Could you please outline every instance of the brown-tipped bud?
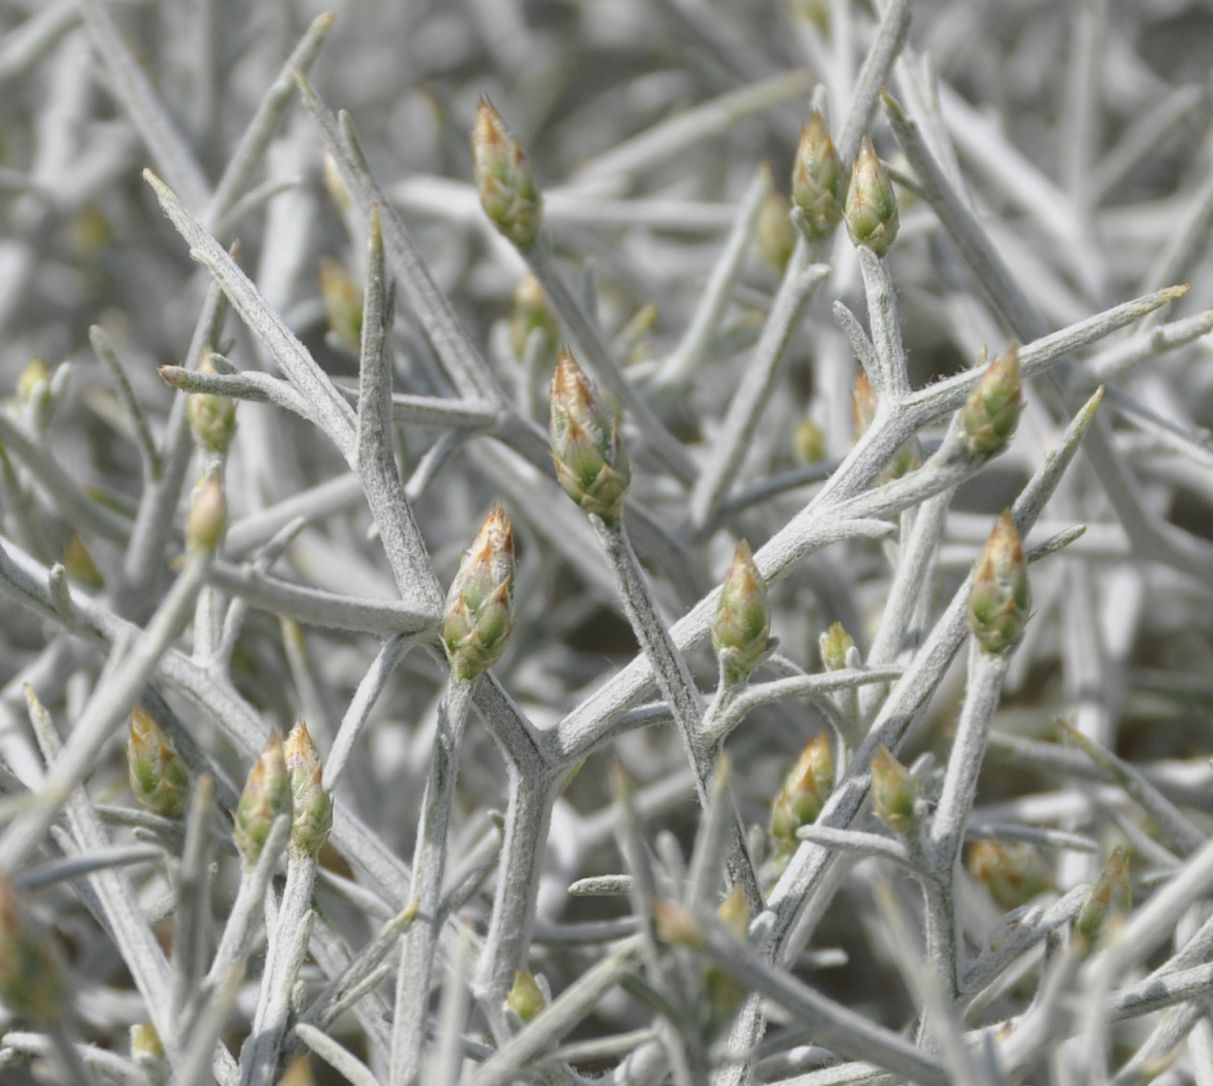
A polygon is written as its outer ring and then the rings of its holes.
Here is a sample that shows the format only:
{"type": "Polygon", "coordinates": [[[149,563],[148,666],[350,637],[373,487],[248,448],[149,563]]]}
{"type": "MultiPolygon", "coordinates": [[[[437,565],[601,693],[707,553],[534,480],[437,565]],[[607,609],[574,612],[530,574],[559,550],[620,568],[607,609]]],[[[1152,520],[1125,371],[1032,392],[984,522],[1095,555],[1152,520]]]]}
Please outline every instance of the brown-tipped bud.
{"type": "Polygon", "coordinates": [[[523,1023],[529,1022],[541,1012],[546,1005],[546,1000],[533,974],[525,969],[516,970],[514,982],[506,998],[506,1003],[523,1023]]]}
{"type": "Polygon", "coordinates": [[[293,811],[290,846],[295,853],[315,858],[326,841],[332,825],[332,813],[331,800],[322,787],[322,765],[305,722],[299,720],[292,729],[283,746],[283,755],[290,780],[293,811]]]}
{"type": "Polygon", "coordinates": [[[131,713],[126,753],[130,785],[137,801],[156,814],[172,819],[180,819],[185,811],[190,780],[188,770],[169,739],[151,716],[141,708],[135,708],[131,713]]]}
{"type": "Polygon", "coordinates": [[[479,103],[471,142],[476,186],[485,212],[499,231],[519,249],[527,249],[538,235],[542,214],[542,200],[529,163],[518,142],[507,130],[500,115],[487,97],[482,97],[479,103]]]}
{"type": "Polygon", "coordinates": [[[778,852],[785,853],[795,850],[798,844],[797,831],[800,827],[815,822],[832,790],[834,782],[834,764],[829,734],[823,730],[807,743],[785,780],[772,805],[771,822],[771,834],[778,852]]]}
{"type": "Polygon", "coordinates": [[[189,548],[196,551],[213,552],[219,548],[225,534],[227,525],[227,515],[223,484],[218,474],[210,474],[197,491],[186,519],[186,541],[189,548]]]}
{"type": "Polygon", "coordinates": [[[814,110],[802,130],[793,168],[791,188],[793,202],[803,211],[803,230],[808,241],[818,241],[830,236],[842,218],[845,189],[844,168],[830,136],[825,120],[819,110],[814,110]]]}
{"type": "Polygon", "coordinates": [[[918,784],[903,765],[884,744],[877,746],[870,763],[872,804],[875,814],[887,827],[900,834],[910,833],[916,821],[915,805],[919,794],[918,784]]]}
{"type": "Polygon", "coordinates": [[[701,926],[690,910],[675,901],[664,899],[654,900],[651,907],[657,938],[662,942],[670,945],[691,948],[699,946],[703,940],[703,934],[701,926]]]}
{"type": "Polygon", "coordinates": [[[233,837],[246,867],[252,867],[260,856],[275,819],[281,815],[291,816],[293,810],[291,780],[286,766],[282,737],[276,730],[271,735],[249,774],[242,794],[235,811],[233,837]]]}
{"type": "Polygon", "coordinates": [[[974,389],[961,412],[961,420],[965,443],[971,455],[978,458],[985,458],[999,451],[1012,437],[1017,427],[1022,407],[1019,350],[1017,345],[1012,345],[1005,353],[991,363],[974,389]]]}
{"type": "Polygon", "coordinates": [[[550,410],[550,444],[558,481],[567,494],[588,513],[597,515],[609,524],[618,522],[630,480],[630,466],[618,436],[617,422],[604,407],[593,386],[571,353],[565,349],[560,352],[552,384],[550,410]]]}
{"type": "Polygon", "coordinates": [[[522,278],[514,291],[508,325],[510,345],[515,357],[521,362],[525,358],[527,346],[533,333],[541,333],[544,353],[555,349],[559,336],[559,326],[541,284],[533,275],[528,274],[522,278]]]}
{"type": "Polygon", "coordinates": [[[744,681],[766,654],[770,637],[769,614],[764,583],[755,563],[748,543],[744,539],[738,543],[723,585],[716,613],[711,625],[711,635],[725,680],[732,682],[744,681]]]}
{"type": "Polygon", "coordinates": [[[1030,604],[1030,591],[1020,537],[1009,510],[1003,513],[992,531],[976,570],[969,602],[970,625],[982,649],[990,654],[1008,651],[1018,640],[1028,619],[1030,604]]]}
{"type": "Polygon", "coordinates": [[[27,915],[11,884],[0,875],[0,1000],[12,1014],[36,1022],[62,1022],[66,1008],[67,993],[61,960],[49,933],[39,929],[27,915]]]}
{"type": "Polygon", "coordinates": [[[827,453],[825,434],[821,426],[811,418],[805,417],[796,429],[794,437],[794,448],[797,456],[802,462],[807,464],[818,463],[825,459],[827,453]]]}
{"type": "Polygon", "coordinates": [[[820,636],[819,643],[823,664],[827,671],[842,671],[848,666],[847,659],[850,650],[855,647],[855,643],[841,622],[836,621],[820,636]]]}
{"type": "Polygon", "coordinates": [[[1055,888],[1051,870],[1039,851],[1028,844],[979,840],[970,845],[965,865],[971,876],[986,887],[992,899],[1005,910],[1012,910],[1027,903],[1040,894],[1055,888]]]}
{"type": "Polygon", "coordinates": [[[334,260],[326,258],[320,261],[319,272],[321,290],[328,326],[336,340],[344,349],[356,355],[360,352],[363,311],[363,293],[353,276],[345,266],[334,260]]]}
{"type": "MultiPolygon", "coordinates": [[[[187,403],[187,417],[196,441],[207,452],[218,454],[226,453],[234,433],[236,422],[236,402],[229,397],[212,393],[194,393],[189,396],[187,403]]],[[[213,374],[215,370],[209,359],[205,358],[197,369],[200,373],[213,374]]]]}
{"type": "Polygon", "coordinates": [[[486,518],[471,546],[463,555],[459,569],[449,589],[442,629],[442,638],[451,664],[452,674],[462,680],[474,679],[494,664],[503,652],[513,627],[513,588],[515,565],[512,525],[501,506],[495,506],[486,518]]]}
{"type": "Polygon", "coordinates": [[[795,248],[796,231],[789,217],[791,205],[787,197],[778,191],[769,193],[759,211],[756,224],[756,232],[758,251],[762,259],[776,271],[782,274],[795,248]]]}
{"type": "Polygon", "coordinates": [[[1084,955],[1096,944],[1102,934],[1121,922],[1131,909],[1132,895],[1128,854],[1122,846],[1114,849],[1098,879],[1090,891],[1076,919],[1074,936],[1077,950],[1084,955]]]}
{"type": "Polygon", "coordinates": [[[77,584],[94,589],[103,587],[104,581],[91,555],[80,536],[73,532],[64,548],[61,560],[68,577],[77,584]]]}
{"type": "Polygon", "coordinates": [[[855,245],[869,248],[879,256],[884,256],[898,233],[899,221],[896,197],[887,170],[877,155],[871,139],[865,136],[851,174],[850,183],[846,194],[845,217],[849,234],[855,245]]]}

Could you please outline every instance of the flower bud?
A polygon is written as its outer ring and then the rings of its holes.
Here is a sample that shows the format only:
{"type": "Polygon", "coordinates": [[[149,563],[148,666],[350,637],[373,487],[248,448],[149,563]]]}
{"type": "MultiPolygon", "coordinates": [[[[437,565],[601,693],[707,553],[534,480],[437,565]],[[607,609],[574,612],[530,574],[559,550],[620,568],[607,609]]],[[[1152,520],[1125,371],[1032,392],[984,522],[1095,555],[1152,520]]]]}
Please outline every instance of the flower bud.
{"type": "Polygon", "coordinates": [[[542,200],[529,163],[516,139],[507,131],[500,115],[487,97],[482,97],[479,103],[471,142],[476,186],[485,212],[500,232],[518,248],[526,250],[534,241],[541,227],[542,200]]]}
{"type": "Polygon", "coordinates": [[[674,946],[693,948],[700,946],[704,938],[701,925],[690,910],[676,901],[665,899],[658,899],[653,902],[651,907],[657,937],[661,942],[674,946]]]}
{"type": "Polygon", "coordinates": [[[1026,904],[1040,894],[1054,888],[1052,872],[1039,851],[1028,844],[978,840],[970,846],[966,861],[967,869],[974,879],[985,886],[996,904],[1008,911],[1026,904]]]}
{"type": "Polygon", "coordinates": [[[844,169],[831,138],[824,118],[819,110],[814,110],[802,131],[794,162],[791,187],[793,201],[804,213],[803,230],[809,242],[819,241],[830,236],[842,218],[845,189],[844,169]]]}
{"type": "Polygon", "coordinates": [[[337,261],[327,258],[320,260],[319,271],[321,291],[328,325],[335,338],[344,349],[356,355],[360,353],[363,312],[363,292],[347,268],[337,261]]]}
{"type": "Polygon", "coordinates": [[[759,211],[755,227],[758,251],[763,260],[779,273],[784,271],[795,247],[796,235],[795,229],[789,217],[791,205],[787,197],[778,191],[768,194],[759,211]]]}
{"type": "Polygon", "coordinates": [[[291,816],[293,807],[290,777],[286,767],[282,737],[276,730],[271,735],[249,774],[235,812],[233,838],[247,868],[254,866],[260,856],[276,818],[282,815],[291,816]]]}
{"type": "Polygon", "coordinates": [[[523,1023],[529,1022],[544,1009],[546,1003],[543,993],[533,975],[528,970],[518,969],[515,974],[515,980],[506,998],[507,1004],[523,1023]]]}
{"type": "Polygon", "coordinates": [[[1132,896],[1128,854],[1122,846],[1114,849],[1097,881],[1091,889],[1076,919],[1074,936],[1077,950],[1085,956],[1106,930],[1122,921],[1131,908],[1132,896]]]}
{"type": "Polygon", "coordinates": [[[219,548],[225,534],[227,525],[226,505],[222,481],[218,474],[211,473],[203,483],[196,494],[186,519],[186,541],[190,550],[212,552],[219,548]]]}
{"type": "Polygon", "coordinates": [[[17,398],[24,404],[31,404],[37,396],[48,394],[50,386],[51,371],[46,362],[40,357],[32,357],[24,368],[18,378],[16,386],[17,398]]]}
{"type": "Polygon", "coordinates": [[[1018,345],[1012,345],[1004,354],[991,363],[974,389],[961,412],[961,418],[965,443],[971,455],[978,458],[988,457],[1000,450],[1010,439],[1016,430],[1022,407],[1018,345]]]}
{"type": "Polygon", "coordinates": [[[65,545],[61,560],[68,577],[73,581],[85,587],[95,589],[103,587],[104,580],[91,555],[78,533],[73,532],[65,545]]]}
{"type": "Polygon", "coordinates": [[[836,621],[820,636],[819,643],[823,664],[827,671],[837,671],[846,669],[848,653],[855,647],[855,643],[841,622],[836,621]]]}
{"type": "Polygon", "coordinates": [[[969,602],[970,624],[974,634],[984,651],[996,654],[1009,650],[1021,636],[1029,614],[1030,592],[1019,533],[1008,510],[1004,512],[992,531],[977,567],[969,602]]]}
{"type": "Polygon", "coordinates": [[[602,404],[594,388],[570,352],[565,348],[559,355],[551,388],[550,441],[557,478],[565,492],[588,513],[597,515],[610,525],[618,521],[630,479],[630,466],[618,436],[617,423],[602,404]]]}
{"type": "Polygon", "coordinates": [[[528,274],[520,281],[513,294],[511,311],[508,324],[510,345],[517,359],[523,362],[531,333],[538,331],[542,333],[545,352],[554,349],[559,337],[559,325],[540,283],[533,275],[528,274]]]}
{"type": "Polygon", "coordinates": [[[442,637],[451,665],[453,675],[462,680],[474,679],[494,664],[503,652],[513,627],[513,588],[515,565],[512,525],[501,506],[495,506],[486,518],[471,546],[465,552],[447,595],[442,637]]]}
{"type": "Polygon", "coordinates": [[[49,933],[38,929],[26,914],[10,883],[0,875],[0,1000],[12,1014],[37,1022],[62,1022],[68,995],[61,960],[49,933]]]}
{"type": "Polygon", "coordinates": [[[189,784],[189,773],[167,736],[147,712],[137,706],[131,713],[126,753],[130,784],[135,797],[144,807],[165,818],[178,819],[185,813],[189,784]]]}
{"type": "Polygon", "coordinates": [[[845,215],[848,231],[854,245],[868,247],[879,256],[884,256],[898,233],[899,221],[896,197],[887,171],[877,155],[870,137],[865,136],[851,174],[849,187],[846,194],[845,215]]]}
{"type": "Polygon", "coordinates": [[[915,807],[919,792],[918,785],[901,762],[882,744],[877,747],[870,762],[872,806],[877,818],[889,828],[901,835],[911,832],[916,820],[915,807]]]}
{"type": "MultiPolygon", "coordinates": [[[[222,454],[227,451],[236,426],[236,402],[229,397],[212,393],[194,393],[189,396],[187,403],[187,417],[196,441],[207,453],[222,454]]],[[[211,375],[216,371],[207,357],[198,366],[198,372],[211,375]]]]}
{"type": "Polygon", "coordinates": [[[332,825],[332,810],[330,798],[322,787],[322,765],[305,722],[299,720],[292,729],[283,746],[283,755],[290,782],[293,810],[290,847],[294,853],[315,858],[326,841],[332,825]]]}
{"type": "MultiPolygon", "coordinates": [[[[712,965],[704,973],[704,991],[706,998],[708,1025],[710,1029],[733,1014],[741,1003],[746,991],[745,987],[726,971],[718,966],[712,965]]],[[[740,886],[733,888],[718,907],[717,916],[738,940],[747,939],[750,920],[749,906],[740,886]]]]}
{"type": "Polygon", "coordinates": [[[744,681],[766,654],[770,635],[769,615],[764,582],[756,566],[748,543],[743,540],[738,543],[723,585],[716,613],[711,625],[712,640],[719,659],[722,673],[727,681],[744,681]]]}
{"type": "Polygon", "coordinates": [[[772,805],[771,822],[771,834],[778,852],[787,853],[795,850],[799,842],[795,833],[802,826],[815,822],[833,788],[834,780],[834,765],[829,733],[823,730],[807,743],[785,780],[772,805]]]}
{"type": "Polygon", "coordinates": [[[805,464],[818,463],[826,458],[825,433],[820,425],[811,418],[806,417],[799,423],[794,436],[794,447],[798,458],[805,464]]]}
{"type": "Polygon", "coordinates": [[[161,1041],[155,1027],[150,1023],[146,1022],[132,1025],[129,1032],[131,1055],[137,1061],[144,1059],[150,1059],[159,1060],[164,1058],[165,1054],[161,1041]]]}

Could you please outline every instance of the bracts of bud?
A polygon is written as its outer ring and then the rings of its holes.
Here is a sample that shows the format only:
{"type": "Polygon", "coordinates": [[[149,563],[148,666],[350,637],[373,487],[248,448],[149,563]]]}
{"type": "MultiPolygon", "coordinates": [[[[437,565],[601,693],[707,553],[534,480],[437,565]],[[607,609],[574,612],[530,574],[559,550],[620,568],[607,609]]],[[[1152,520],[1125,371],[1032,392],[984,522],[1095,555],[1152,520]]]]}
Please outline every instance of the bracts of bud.
{"type": "Polygon", "coordinates": [[[550,410],[550,445],[558,481],[567,494],[588,513],[597,515],[608,524],[618,523],[630,480],[630,466],[618,436],[617,422],[607,411],[590,382],[571,353],[566,349],[560,352],[552,384],[550,410]]]}
{"type": "Polygon", "coordinates": [[[792,200],[804,213],[802,229],[808,241],[815,242],[829,237],[843,217],[843,207],[846,196],[846,182],[844,168],[831,138],[824,118],[819,110],[814,110],[802,131],[794,162],[791,185],[792,200]]]}
{"type": "Polygon", "coordinates": [[[223,484],[218,474],[210,474],[198,489],[186,518],[186,539],[189,549],[198,552],[215,552],[222,542],[227,529],[227,512],[223,484]]]}
{"type": "Polygon", "coordinates": [[[756,566],[748,543],[744,539],[738,543],[723,585],[716,613],[711,625],[711,635],[725,682],[743,682],[767,653],[770,639],[770,623],[764,582],[756,566]]]}
{"type": "Polygon", "coordinates": [[[1089,953],[1104,932],[1123,920],[1131,908],[1132,894],[1128,854],[1124,848],[1119,846],[1114,849],[1098,879],[1091,889],[1076,919],[1074,932],[1075,948],[1081,956],[1089,953]]]}
{"type": "Polygon", "coordinates": [[[855,646],[854,640],[842,624],[836,620],[818,640],[823,664],[827,671],[845,670],[848,666],[848,655],[855,646]]]}
{"type": "Polygon", "coordinates": [[[1001,450],[1015,433],[1022,408],[1020,367],[1018,345],[1012,345],[1005,353],[991,363],[974,389],[961,412],[961,421],[965,445],[972,457],[983,459],[1001,450]]]}
{"type": "Polygon", "coordinates": [[[484,210],[499,232],[520,249],[527,249],[534,243],[540,229],[542,213],[542,200],[529,163],[518,142],[507,130],[499,113],[486,97],[482,97],[478,106],[471,142],[476,185],[484,210]]]}
{"type": "Polygon", "coordinates": [[[1030,591],[1020,537],[1009,511],[1005,511],[995,525],[977,567],[969,602],[970,626],[984,652],[999,653],[1007,651],[1017,642],[1027,621],[1030,607],[1030,591]]]}
{"type": "Polygon", "coordinates": [[[513,626],[513,586],[515,570],[515,557],[511,522],[501,507],[496,505],[484,521],[473,543],[464,554],[448,593],[442,628],[442,638],[451,666],[453,677],[466,681],[474,679],[494,664],[504,651],[513,626]]]}
{"type": "MultiPolygon", "coordinates": [[[[236,427],[236,402],[229,397],[213,393],[194,393],[189,396],[186,408],[188,421],[195,439],[200,447],[209,453],[221,455],[227,452],[236,427]]],[[[198,366],[198,373],[209,374],[216,373],[208,355],[198,366]]]]}
{"type": "Polygon", "coordinates": [[[126,752],[130,785],[137,801],[151,811],[166,818],[179,819],[184,814],[190,780],[188,770],[168,738],[149,714],[140,708],[135,708],[131,714],[126,752]]]}
{"type": "Polygon", "coordinates": [[[877,747],[871,760],[871,796],[874,813],[881,822],[896,833],[907,834],[911,832],[917,819],[916,805],[919,794],[918,785],[904,765],[882,744],[877,747]]]}
{"type": "Polygon", "coordinates": [[[823,730],[807,743],[785,780],[783,786],[773,801],[771,813],[771,833],[777,853],[784,854],[794,851],[798,844],[797,831],[800,827],[815,822],[834,786],[834,763],[829,733],[823,730]]]}
{"type": "Polygon", "coordinates": [[[293,809],[291,779],[286,766],[282,736],[275,731],[270,737],[248,776],[245,787],[235,811],[233,838],[246,868],[252,868],[260,856],[275,819],[281,815],[291,816],[293,809]]]}
{"type": "Polygon", "coordinates": [[[528,1023],[546,1007],[546,999],[533,974],[523,968],[515,971],[515,980],[506,998],[507,1005],[517,1016],[521,1023],[528,1023]]]}
{"type": "Polygon", "coordinates": [[[322,786],[322,765],[305,722],[299,720],[292,729],[283,746],[283,755],[290,782],[293,811],[290,844],[291,853],[316,858],[327,839],[332,823],[332,802],[322,786]]]}
{"type": "Polygon", "coordinates": [[[865,136],[852,171],[845,203],[845,218],[850,236],[854,245],[869,248],[879,256],[884,256],[894,240],[900,227],[896,197],[887,170],[878,157],[871,139],[865,136]]]}

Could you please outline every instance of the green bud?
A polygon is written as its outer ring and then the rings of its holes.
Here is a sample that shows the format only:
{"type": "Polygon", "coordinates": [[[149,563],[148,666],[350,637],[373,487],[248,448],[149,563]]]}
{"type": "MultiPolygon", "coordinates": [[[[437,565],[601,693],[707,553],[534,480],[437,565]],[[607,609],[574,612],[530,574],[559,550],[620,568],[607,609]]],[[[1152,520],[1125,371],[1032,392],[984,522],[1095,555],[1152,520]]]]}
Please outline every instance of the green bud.
{"type": "Polygon", "coordinates": [[[554,350],[559,337],[559,325],[540,283],[533,275],[528,274],[519,283],[513,294],[512,306],[508,324],[510,345],[518,361],[524,360],[528,342],[533,332],[541,331],[545,350],[554,350]]]}
{"type": "Polygon", "coordinates": [[[73,531],[65,546],[60,560],[69,578],[82,586],[95,589],[103,587],[104,581],[90,553],[79,535],[73,531]]]}
{"type": "Polygon", "coordinates": [[[814,110],[802,131],[794,162],[791,186],[792,200],[804,213],[803,230],[807,239],[812,242],[830,237],[843,215],[845,179],[843,166],[831,138],[824,118],[819,110],[814,110]]]}
{"type": "Polygon", "coordinates": [[[62,1022],[67,1002],[67,991],[60,956],[49,934],[36,927],[25,911],[8,880],[0,876],[0,1000],[14,1015],[36,1022],[62,1022]]]}
{"type": "Polygon", "coordinates": [[[855,647],[855,643],[841,622],[834,622],[820,638],[819,643],[822,660],[827,671],[844,670],[847,666],[847,657],[851,649],[855,647]]]}
{"type": "Polygon", "coordinates": [[[990,654],[1008,651],[1018,640],[1027,621],[1030,605],[1030,591],[1019,534],[1009,511],[1004,512],[992,531],[977,567],[969,601],[970,625],[982,649],[990,654]]]}
{"type": "Polygon", "coordinates": [[[507,1004],[523,1023],[529,1022],[544,1009],[546,1002],[543,994],[532,973],[520,968],[515,974],[515,980],[506,998],[507,1004]]]}
{"type": "Polygon", "coordinates": [[[565,492],[588,513],[596,514],[610,525],[619,520],[630,479],[630,466],[618,436],[617,423],[604,407],[592,385],[570,352],[565,348],[559,355],[551,388],[550,441],[557,478],[565,492]]]}
{"type": "MultiPolygon", "coordinates": [[[[236,424],[236,402],[229,397],[211,393],[194,393],[189,396],[187,403],[187,416],[190,427],[199,446],[210,453],[221,454],[226,452],[230,444],[236,424]]],[[[198,366],[198,372],[212,375],[215,371],[208,357],[198,366]]]]}
{"type": "Polygon", "coordinates": [[[785,779],[782,787],[772,804],[771,833],[778,853],[793,852],[799,843],[796,833],[800,827],[815,822],[832,790],[834,782],[834,765],[829,733],[823,730],[808,742],[785,779]]]}
{"type": "Polygon", "coordinates": [[[283,756],[290,781],[293,810],[290,847],[294,853],[315,858],[326,841],[332,825],[332,810],[330,798],[322,787],[322,765],[305,722],[299,720],[292,729],[283,746],[283,756]]]}
{"type": "Polygon", "coordinates": [[[478,107],[471,143],[476,184],[484,210],[497,229],[519,249],[526,249],[533,243],[539,232],[542,212],[542,200],[529,163],[518,142],[507,130],[499,114],[487,97],[482,97],[478,107]]]}
{"type": "Polygon", "coordinates": [[[879,256],[884,256],[898,233],[899,221],[896,198],[888,172],[878,157],[870,138],[865,136],[851,174],[850,184],[846,194],[845,217],[849,234],[854,245],[868,247],[879,256]]]}
{"type": "Polygon", "coordinates": [[[791,206],[787,197],[778,191],[769,193],[760,208],[756,224],[756,234],[759,253],[763,260],[778,272],[783,273],[795,247],[796,231],[789,217],[791,206]]]}
{"type": "Polygon", "coordinates": [[[150,1023],[139,1023],[130,1027],[130,1043],[131,1055],[137,1061],[146,1059],[155,1060],[162,1060],[166,1056],[159,1036],[154,1026],[150,1023]]]}
{"type": "Polygon", "coordinates": [[[1114,849],[1098,879],[1090,891],[1075,922],[1075,941],[1078,952],[1083,955],[1088,954],[1102,934],[1123,920],[1131,908],[1132,894],[1128,854],[1122,846],[1114,849]]]}
{"type": "Polygon", "coordinates": [[[156,814],[172,819],[180,819],[185,812],[190,778],[187,768],[175,750],[171,742],[149,713],[136,707],[131,713],[126,753],[130,785],[137,801],[156,814]]]}
{"type": "Polygon", "coordinates": [[[253,867],[260,856],[275,819],[281,815],[292,816],[293,809],[291,779],[286,766],[282,736],[276,730],[271,735],[249,774],[235,812],[233,838],[247,868],[253,867]]]}
{"type": "Polygon", "coordinates": [[[744,539],[738,543],[723,585],[716,613],[711,625],[712,640],[719,659],[722,673],[727,680],[735,682],[745,680],[766,654],[770,635],[769,615],[764,582],[756,566],[748,543],[744,539]]]}
{"type": "Polygon", "coordinates": [[[810,418],[806,417],[801,422],[796,429],[794,437],[794,446],[797,457],[805,464],[818,463],[826,458],[826,452],[825,433],[820,425],[810,418]]]}
{"type": "Polygon", "coordinates": [[[1004,354],[991,363],[969,397],[960,414],[966,445],[971,455],[978,458],[988,457],[1000,450],[1015,433],[1022,408],[1020,367],[1018,345],[1012,345],[1004,354]]]}
{"type": "Polygon", "coordinates": [[[919,791],[918,784],[898,759],[882,744],[877,747],[870,762],[871,776],[871,795],[874,812],[881,822],[899,834],[905,834],[911,832],[916,820],[915,806],[919,791]]]}
{"type": "Polygon", "coordinates": [[[186,520],[186,539],[189,550],[213,552],[219,548],[225,534],[227,525],[226,505],[222,481],[218,473],[212,473],[206,479],[196,493],[186,520]]]}
{"type": "Polygon", "coordinates": [[[979,839],[970,846],[966,861],[967,868],[971,876],[986,887],[992,899],[1005,910],[1015,909],[1055,886],[1051,870],[1038,850],[1024,843],[1006,843],[979,839]]]}
{"type": "Polygon", "coordinates": [[[513,588],[515,565],[512,525],[501,506],[495,506],[486,518],[472,544],[464,554],[447,596],[442,635],[454,676],[466,680],[473,679],[493,665],[501,656],[513,627],[513,588]]]}
{"type": "Polygon", "coordinates": [[[327,258],[320,260],[319,271],[321,291],[328,325],[335,338],[344,349],[356,355],[360,353],[363,312],[363,292],[347,268],[337,261],[327,258]]]}

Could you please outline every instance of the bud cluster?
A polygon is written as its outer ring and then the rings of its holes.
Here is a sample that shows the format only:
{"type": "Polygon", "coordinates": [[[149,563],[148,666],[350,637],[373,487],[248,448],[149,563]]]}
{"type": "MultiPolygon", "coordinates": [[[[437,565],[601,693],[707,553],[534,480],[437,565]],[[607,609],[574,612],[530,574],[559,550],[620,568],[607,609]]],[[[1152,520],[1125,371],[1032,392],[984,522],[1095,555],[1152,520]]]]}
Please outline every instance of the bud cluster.
{"type": "Polygon", "coordinates": [[[168,738],[149,713],[137,706],[131,713],[126,753],[130,785],[137,801],[151,811],[166,818],[180,819],[185,811],[190,780],[188,770],[168,738]]]}
{"type": "Polygon", "coordinates": [[[458,571],[449,589],[442,629],[442,639],[451,663],[452,675],[463,680],[474,679],[494,664],[504,651],[513,626],[513,587],[515,568],[514,547],[511,522],[501,507],[496,505],[484,521],[472,545],[464,554],[458,571]]]}
{"type": "Polygon", "coordinates": [[[808,742],[785,779],[782,787],[772,803],[770,828],[777,855],[786,855],[795,850],[798,844],[797,831],[800,827],[815,822],[832,790],[834,783],[834,763],[829,733],[823,730],[808,742]]]}
{"type": "Polygon", "coordinates": [[[282,737],[276,730],[271,735],[249,774],[242,794],[235,811],[233,837],[246,867],[252,867],[260,856],[275,819],[281,815],[291,816],[293,811],[291,783],[285,760],[282,737]]]}
{"type": "Polygon", "coordinates": [[[499,113],[487,98],[482,98],[478,106],[472,138],[472,147],[475,181],[484,210],[499,231],[520,249],[526,249],[535,241],[541,224],[542,202],[530,165],[517,140],[508,132],[499,113]]]}
{"type": "Polygon", "coordinates": [[[1030,591],[1020,537],[1009,511],[1004,512],[992,531],[977,567],[969,601],[970,625],[983,651],[994,654],[1007,651],[1017,642],[1023,631],[1030,610],[1030,591]]]}
{"type": "Polygon", "coordinates": [[[723,585],[716,613],[711,625],[711,635],[725,680],[731,682],[744,681],[767,653],[770,639],[770,623],[764,582],[756,566],[748,543],[744,539],[738,543],[723,585]]]}

